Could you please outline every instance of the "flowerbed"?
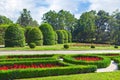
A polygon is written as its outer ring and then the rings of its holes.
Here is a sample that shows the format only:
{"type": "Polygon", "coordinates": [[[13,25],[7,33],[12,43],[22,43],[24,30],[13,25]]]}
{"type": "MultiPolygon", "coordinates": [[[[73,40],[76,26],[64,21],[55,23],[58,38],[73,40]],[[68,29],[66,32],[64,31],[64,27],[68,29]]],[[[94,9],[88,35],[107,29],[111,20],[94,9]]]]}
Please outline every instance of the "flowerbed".
{"type": "Polygon", "coordinates": [[[15,65],[4,66],[0,66],[0,70],[4,70],[17,69],[21,69],[34,68],[47,68],[56,67],[60,67],[60,65],[56,64],[36,64],[38,65],[34,64],[29,65],[21,64],[13,64],[15,65]]]}
{"type": "Polygon", "coordinates": [[[86,56],[82,56],[80,57],[75,57],[75,60],[78,60],[89,61],[87,62],[92,61],[98,61],[103,59],[99,57],[92,57],[86,56]]]}
{"type": "Polygon", "coordinates": [[[65,62],[66,62],[79,65],[95,65],[99,68],[104,68],[110,65],[111,60],[109,60],[111,59],[103,56],[91,55],[65,55],[63,58],[65,62]]]}

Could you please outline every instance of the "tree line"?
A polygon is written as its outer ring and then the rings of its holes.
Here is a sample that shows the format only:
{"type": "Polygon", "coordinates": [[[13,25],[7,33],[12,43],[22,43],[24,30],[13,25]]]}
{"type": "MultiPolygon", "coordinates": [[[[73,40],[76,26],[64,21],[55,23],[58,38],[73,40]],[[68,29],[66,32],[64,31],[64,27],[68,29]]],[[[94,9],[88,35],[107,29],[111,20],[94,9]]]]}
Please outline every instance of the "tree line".
{"type": "MultiPolygon", "coordinates": [[[[117,10],[112,13],[111,14],[103,10],[96,11],[92,10],[87,12],[82,13],[78,20],[72,13],[68,12],[70,11],[61,10],[57,12],[53,10],[51,10],[44,14],[43,13],[42,22],[43,23],[49,23],[55,31],[60,30],[66,30],[72,33],[73,38],[72,40],[76,42],[86,42],[103,43],[116,44],[120,45],[120,14],[119,10],[117,10]]],[[[34,27],[38,27],[39,25],[37,21],[32,18],[30,11],[26,10],[28,9],[23,9],[23,11],[21,12],[19,17],[17,21],[16,20],[16,24],[18,24],[24,28],[29,27],[27,26],[34,27]]],[[[14,22],[10,20],[10,19],[4,16],[0,16],[0,24],[10,24],[14,22]]]]}

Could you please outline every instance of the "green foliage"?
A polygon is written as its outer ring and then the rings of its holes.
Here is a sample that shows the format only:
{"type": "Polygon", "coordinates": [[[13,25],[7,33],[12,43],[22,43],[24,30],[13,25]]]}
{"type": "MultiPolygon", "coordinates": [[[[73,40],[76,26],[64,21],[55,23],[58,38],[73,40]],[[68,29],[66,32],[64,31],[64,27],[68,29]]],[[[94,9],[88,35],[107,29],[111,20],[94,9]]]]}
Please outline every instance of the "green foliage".
{"type": "Polygon", "coordinates": [[[60,67],[52,68],[38,69],[26,69],[22,70],[24,69],[18,70],[12,70],[4,71],[0,71],[0,79],[3,80],[10,80],[17,79],[26,78],[41,77],[50,76],[65,75],[72,74],[83,73],[87,73],[94,72],[96,70],[96,66],[74,66],[68,67],[70,66],[66,67],[60,67]]]}
{"type": "Polygon", "coordinates": [[[72,41],[72,36],[71,32],[67,31],[68,33],[68,42],[71,43],[72,41]]]}
{"type": "Polygon", "coordinates": [[[95,48],[95,46],[93,45],[91,45],[91,48],[95,48]]]}
{"type": "Polygon", "coordinates": [[[31,32],[32,27],[26,27],[25,30],[25,40],[27,44],[29,41],[29,37],[28,39],[29,34],[28,34],[30,30],[31,32]]]}
{"type": "Polygon", "coordinates": [[[58,42],[59,44],[63,44],[64,42],[64,34],[62,30],[57,30],[56,32],[58,36],[58,42]]]}
{"type": "Polygon", "coordinates": [[[14,22],[5,16],[0,15],[0,24],[12,24],[14,22]]]}
{"type": "Polygon", "coordinates": [[[31,49],[35,48],[36,46],[36,44],[34,43],[30,43],[29,46],[31,49]]]}
{"type": "Polygon", "coordinates": [[[96,56],[92,55],[75,55],[71,56],[67,55],[63,57],[65,62],[66,62],[79,65],[95,65],[99,68],[104,68],[108,66],[109,66],[110,62],[111,62],[110,58],[99,56],[97,57],[102,58],[102,60],[96,61],[91,61],[89,62],[81,60],[75,60],[74,57],[83,56],[88,56],[91,57],[89,56],[94,57],[96,56]]]}
{"type": "Polygon", "coordinates": [[[40,28],[35,28],[37,27],[33,28],[28,32],[28,44],[33,43],[34,43],[38,46],[43,45],[43,36],[41,30],[38,29],[40,28]]]}
{"type": "Polygon", "coordinates": [[[64,48],[67,49],[69,48],[69,45],[68,44],[64,44],[64,48]]]}
{"type": "Polygon", "coordinates": [[[56,32],[54,32],[55,36],[55,44],[59,43],[58,42],[58,36],[56,32]]]}
{"type": "Polygon", "coordinates": [[[118,48],[117,44],[116,46],[115,44],[114,48],[118,48]]]}
{"type": "Polygon", "coordinates": [[[43,38],[43,44],[46,45],[54,45],[55,43],[55,33],[51,25],[47,23],[44,23],[39,26],[41,27],[39,27],[42,32],[44,37],[43,38]]]}
{"type": "Polygon", "coordinates": [[[5,32],[5,47],[24,47],[25,45],[25,38],[24,33],[21,28],[16,25],[10,25],[5,32]]]}
{"type": "Polygon", "coordinates": [[[68,43],[68,34],[66,30],[62,30],[62,31],[64,35],[64,43],[68,43]]]}

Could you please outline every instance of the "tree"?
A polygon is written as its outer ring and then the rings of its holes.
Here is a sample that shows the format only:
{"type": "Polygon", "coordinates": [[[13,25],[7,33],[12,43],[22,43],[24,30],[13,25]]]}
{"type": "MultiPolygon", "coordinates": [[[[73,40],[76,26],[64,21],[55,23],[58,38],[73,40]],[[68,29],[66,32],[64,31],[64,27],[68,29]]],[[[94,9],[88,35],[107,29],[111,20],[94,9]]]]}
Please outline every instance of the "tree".
{"type": "Polygon", "coordinates": [[[40,25],[39,29],[42,31],[43,35],[43,44],[46,45],[54,45],[55,43],[55,33],[51,25],[47,23],[44,23],[40,25]]]}
{"type": "Polygon", "coordinates": [[[14,22],[12,21],[8,18],[5,16],[0,15],[0,24],[12,24],[14,22]]]}
{"type": "Polygon", "coordinates": [[[95,14],[94,16],[93,12],[86,12],[84,13],[83,13],[78,21],[78,23],[73,35],[74,37],[74,39],[76,39],[82,42],[90,42],[94,39],[92,38],[95,38],[95,33],[96,29],[95,22],[95,14]]]}
{"type": "Polygon", "coordinates": [[[16,25],[10,25],[5,32],[5,47],[24,47],[25,45],[25,37],[23,32],[22,29],[19,29],[21,28],[16,25]]]}
{"type": "Polygon", "coordinates": [[[34,43],[38,46],[44,45],[43,44],[43,36],[41,30],[38,29],[40,28],[35,27],[31,29],[28,33],[28,44],[33,43],[34,43]]]}
{"type": "Polygon", "coordinates": [[[22,11],[20,16],[17,21],[17,23],[24,27],[31,26],[35,27],[38,26],[39,26],[36,20],[33,20],[33,19],[30,14],[30,11],[26,10],[28,9],[23,9],[23,11],[22,11]]]}

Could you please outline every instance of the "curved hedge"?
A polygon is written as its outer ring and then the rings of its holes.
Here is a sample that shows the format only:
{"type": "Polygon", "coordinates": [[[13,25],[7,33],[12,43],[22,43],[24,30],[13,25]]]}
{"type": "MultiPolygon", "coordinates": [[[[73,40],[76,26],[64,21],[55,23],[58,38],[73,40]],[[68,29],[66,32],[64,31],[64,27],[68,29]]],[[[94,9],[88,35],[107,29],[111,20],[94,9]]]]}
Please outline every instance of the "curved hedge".
{"type": "Polygon", "coordinates": [[[68,32],[66,30],[62,30],[62,31],[64,35],[64,43],[68,43],[68,32]]]}
{"type": "Polygon", "coordinates": [[[59,43],[58,42],[58,36],[56,32],[54,32],[55,36],[55,44],[59,43]]]}
{"type": "Polygon", "coordinates": [[[23,29],[21,29],[16,25],[11,25],[6,29],[5,34],[5,47],[24,47],[25,45],[25,39],[24,32],[21,30],[23,29]]]}
{"type": "Polygon", "coordinates": [[[28,33],[28,44],[33,43],[34,43],[38,46],[44,45],[43,44],[43,37],[42,32],[38,29],[40,28],[32,28],[28,33]]]}
{"type": "Polygon", "coordinates": [[[54,45],[55,43],[55,34],[53,29],[51,25],[47,23],[44,23],[39,26],[41,27],[39,27],[43,34],[43,44],[46,45],[54,45]]]}
{"type": "Polygon", "coordinates": [[[63,44],[64,42],[64,34],[62,30],[57,30],[56,32],[58,36],[58,42],[59,44],[63,44]]]}
{"type": "Polygon", "coordinates": [[[110,65],[111,60],[110,59],[110,58],[105,57],[101,56],[87,55],[73,55],[69,56],[71,55],[67,55],[63,57],[64,61],[67,62],[74,64],[83,65],[95,65],[99,68],[104,68],[110,65]],[[89,62],[81,60],[75,60],[74,57],[79,57],[80,56],[84,56],[88,57],[86,56],[93,57],[97,57],[102,58],[102,60],[96,61],[91,61],[89,62]]]}

